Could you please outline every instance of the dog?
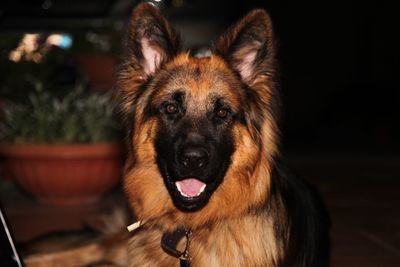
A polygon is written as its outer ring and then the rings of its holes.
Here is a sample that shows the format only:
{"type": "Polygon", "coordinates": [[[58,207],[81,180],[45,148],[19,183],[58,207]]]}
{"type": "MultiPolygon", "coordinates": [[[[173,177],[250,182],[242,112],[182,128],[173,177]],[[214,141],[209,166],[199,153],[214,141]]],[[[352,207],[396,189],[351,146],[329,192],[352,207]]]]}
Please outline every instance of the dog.
{"type": "Polygon", "coordinates": [[[118,74],[116,95],[124,126],[127,130],[128,155],[124,173],[124,188],[128,200],[142,226],[130,236],[128,251],[129,266],[213,266],[314,267],[325,266],[328,254],[327,250],[328,232],[322,203],[307,183],[289,173],[280,160],[279,147],[279,117],[280,101],[277,81],[275,40],[270,16],[262,9],[253,10],[223,34],[214,44],[211,55],[207,57],[195,57],[182,48],[180,36],[158,9],[149,4],[141,3],[133,10],[126,42],[126,55],[118,74]]]}

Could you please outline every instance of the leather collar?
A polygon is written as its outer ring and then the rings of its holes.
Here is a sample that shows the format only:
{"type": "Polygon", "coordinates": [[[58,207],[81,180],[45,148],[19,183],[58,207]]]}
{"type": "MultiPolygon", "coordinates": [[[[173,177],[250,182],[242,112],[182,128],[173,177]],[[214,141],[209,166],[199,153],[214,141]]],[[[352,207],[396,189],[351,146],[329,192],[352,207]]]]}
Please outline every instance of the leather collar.
{"type": "Polygon", "coordinates": [[[190,266],[189,248],[192,234],[191,231],[183,228],[178,228],[178,229],[172,232],[168,232],[164,233],[161,239],[161,246],[164,251],[168,254],[179,259],[180,261],[180,265],[186,267],[190,266]],[[186,237],[186,243],[185,250],[180,252],[177,248],[178,243],[185,237],[186,237]]]}

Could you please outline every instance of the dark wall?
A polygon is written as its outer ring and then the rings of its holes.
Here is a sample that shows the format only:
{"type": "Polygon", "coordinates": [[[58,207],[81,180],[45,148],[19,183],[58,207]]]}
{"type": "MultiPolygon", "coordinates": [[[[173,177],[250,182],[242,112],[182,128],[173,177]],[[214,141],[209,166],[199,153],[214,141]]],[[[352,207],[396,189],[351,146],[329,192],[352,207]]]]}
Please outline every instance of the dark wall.
{"type": "Polygon", "coordinates": [[[273,18],[279,42],[285,117],[284,118],[284,145],[305,147],[356,150],[367,153],[378,152],[389,152],[399,148],[399,139],[400,99],[399,95],[400,45],[398,36],[400,21],[394,4],[390,4],[384,1],[320,1],[315,3],[304,1],[283,1],[275,0],[265,5],[273,18]]]}

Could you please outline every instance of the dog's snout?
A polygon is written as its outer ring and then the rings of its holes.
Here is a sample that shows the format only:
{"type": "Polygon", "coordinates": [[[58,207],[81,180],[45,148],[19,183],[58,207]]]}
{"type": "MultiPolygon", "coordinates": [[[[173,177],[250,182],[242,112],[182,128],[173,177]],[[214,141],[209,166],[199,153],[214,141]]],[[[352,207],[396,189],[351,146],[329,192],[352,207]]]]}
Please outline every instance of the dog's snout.
{"type": "Polygon", "coordinates": [[[182,165],[186,167],[186,168],[195,169],[199,169],[203,167],[207,164],[208,164],[208,154],[206,150],[202,148],[185,148],[183,152],[180,160],[182,165]]]}

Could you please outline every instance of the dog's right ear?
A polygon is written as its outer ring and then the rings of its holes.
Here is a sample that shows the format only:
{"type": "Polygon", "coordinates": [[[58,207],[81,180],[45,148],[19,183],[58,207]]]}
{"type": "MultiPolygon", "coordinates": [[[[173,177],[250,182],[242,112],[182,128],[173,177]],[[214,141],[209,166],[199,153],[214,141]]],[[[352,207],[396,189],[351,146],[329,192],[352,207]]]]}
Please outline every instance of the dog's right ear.
{"type": "Polygon", "coordinates": [[[117,76],[117,80],[114,93],[114,98],[118,107],[123,123],[128,125],[129,116],[132,112],[132,108],[135,103],[137,95],[140,94],[142,86],[147,82],[162,65],[178,54],[181,50],[181,44],[179,36],[168,21],[162,16],[158,9],[149,4],[144,3],[139,5],[134,9],[130,23],[125,50],[125,56],[123,61],[118,70],[117,76]]]}
{"type": "Polygon", "coordinates": [[[144,3],[137,6],[133,12],[130,25],[127,47],[130,65],[137,71],[142,72],[143,78],[147,78],[153,75],[156,70],[160,68],[162,64],[166,62],[177,54],[181,48],[181,44],[179,36],[168,21],[163,17],[157,8],[149,4],[144,3]]]}

